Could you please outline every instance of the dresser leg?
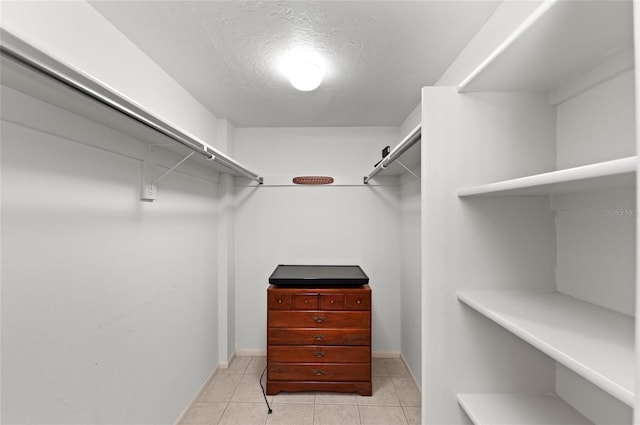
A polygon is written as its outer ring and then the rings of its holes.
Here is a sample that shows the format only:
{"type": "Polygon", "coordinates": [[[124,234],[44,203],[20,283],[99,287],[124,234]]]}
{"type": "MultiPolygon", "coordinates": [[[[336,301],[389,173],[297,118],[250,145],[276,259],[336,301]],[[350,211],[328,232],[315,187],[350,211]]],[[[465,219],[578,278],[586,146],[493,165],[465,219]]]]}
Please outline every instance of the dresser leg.
{"type": "Polygon", "coordinates": [[[359,395],[364,396],[371,396],[372,394],[372,387],[373,386],[369,385],[362,388],[357,391],[359,395]]]}
{"type": "Polygon", "coordinates": [[[267,396],[268,394],[269,396],[273,395],[277,395],[280,391],[281,390],[276,387],[274,389],[274,386],[269,384],[267,381],[265,392],[267,396]]]}

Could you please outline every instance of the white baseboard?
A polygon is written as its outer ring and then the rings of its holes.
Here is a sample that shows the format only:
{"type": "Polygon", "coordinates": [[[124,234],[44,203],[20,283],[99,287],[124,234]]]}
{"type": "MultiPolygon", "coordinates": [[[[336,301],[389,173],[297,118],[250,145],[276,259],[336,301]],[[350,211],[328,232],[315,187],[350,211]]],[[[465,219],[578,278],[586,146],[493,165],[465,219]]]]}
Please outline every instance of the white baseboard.
{"type": "Polygon", "coordinates": [[[177,419],[175,423],[177,425],[181,422],[184,417],[189,410],[195,403],[198,400],[205,389],[218,372],[221,366],[217,365],[205,380],[200,387],[193,398],[187,405],[177,419]]]}
{"type": "Polygon", "coordinates": [[[229,365],[233,360],[236,356],[236,352],[234,351],[231,355],[228,361],[222,361],[218,363],[218,367],[222,369],[226,369],[230,366],[229,365]]]}
{"type": "Polygon", "coordinates": [[[407,362],[405,357],[400,353],[400,357],[407,370],[408,370],[410,375],[419,391],[421,392],[421,386],[419,382],[414,374],[412,370],[409,366],[407,362]]]}
{"type": "Polygon", "coordinates": [[[266,349],[239,349],[235,351],[235,355],[240,356],[266,356],[266,349]]]}
{"type": "Polygon", "coordinates": [[[373,351],[372,354],[372,358],[398,358],[402,355],[401,354],[400,352],[393,352],[377,351],[373,351]]]}

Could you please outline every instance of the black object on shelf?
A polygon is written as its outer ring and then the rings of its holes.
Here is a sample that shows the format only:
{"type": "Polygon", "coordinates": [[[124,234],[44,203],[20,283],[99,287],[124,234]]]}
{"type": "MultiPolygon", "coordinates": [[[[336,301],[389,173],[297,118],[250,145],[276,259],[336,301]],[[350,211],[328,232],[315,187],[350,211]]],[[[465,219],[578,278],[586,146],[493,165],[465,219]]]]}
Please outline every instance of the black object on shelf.
{"type": "Polygon", "coordinates": [[[278,265],[272,274],[269,278],[269,283],[280,286],[320,287],[343,286],[357,286],[369,283],[369,278],[358,265],[278,265]]]}

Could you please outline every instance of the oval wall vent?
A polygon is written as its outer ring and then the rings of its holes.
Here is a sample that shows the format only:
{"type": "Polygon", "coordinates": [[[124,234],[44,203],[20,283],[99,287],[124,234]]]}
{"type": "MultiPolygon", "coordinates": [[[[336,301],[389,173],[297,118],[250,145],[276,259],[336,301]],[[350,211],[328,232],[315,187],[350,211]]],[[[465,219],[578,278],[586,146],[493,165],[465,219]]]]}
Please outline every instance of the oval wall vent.
{"type": "Polygon", "coordinates": [[[293,178],[293,183],[295,184],[318,185],[327,184],[331,184],[335,181],[333,177],[323,176],[299,176],[293,178]]]}

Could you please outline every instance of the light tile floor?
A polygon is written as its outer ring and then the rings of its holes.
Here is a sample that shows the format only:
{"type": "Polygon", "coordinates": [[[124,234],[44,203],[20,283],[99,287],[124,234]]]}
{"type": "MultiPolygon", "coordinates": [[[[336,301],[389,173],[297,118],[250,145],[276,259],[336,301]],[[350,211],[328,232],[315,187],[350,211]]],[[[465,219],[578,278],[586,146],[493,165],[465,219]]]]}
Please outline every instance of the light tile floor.
{"type": "Polygon", "coordinates": [[[220,369],[181,420],[180,425],[381,425],[419,425],[421,416],[420,393],[404,364],[399,358],[387,359],[373,358],[372,363],[373,396],[368,397],[352,394],[316,392],[282,393],[267,397],[274,413],[268,414],[267,409],[259,382],[260,375],[266,365],[266,357],[235,357],[228,369],[220,369]]]}

